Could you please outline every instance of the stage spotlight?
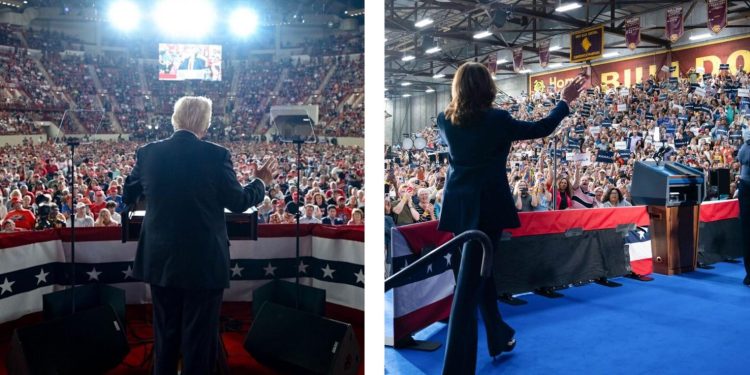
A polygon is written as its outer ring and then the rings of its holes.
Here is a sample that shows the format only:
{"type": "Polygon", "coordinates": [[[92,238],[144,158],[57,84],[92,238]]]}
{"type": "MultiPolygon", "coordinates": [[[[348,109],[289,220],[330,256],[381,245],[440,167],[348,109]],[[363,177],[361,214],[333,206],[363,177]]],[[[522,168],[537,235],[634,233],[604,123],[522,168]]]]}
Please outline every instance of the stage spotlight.
{"type": "Polygon", "coordinates": [[[254,33],[258,23],[258,16],[254,11],[248,8],[239,8],[230,16],[230,25],[232,32],[241,37],[246,37],[254,33]]]}
{"type": "Polygon", "coordinates": [[[154,13],[154,20],[162,32],[172,35],[178,36],[199,37],[205,35],[214,28],[216,13],[212,2],[204,0],[181,1],[177,0],[162,0],[156,6],[154,13]]]}
{"type": "Polygon", "coordinates": [[[120,1],[113,4],[109,10],[108,17],[110,22],[118,29],[125,31],[130,31],[135,29],[138,25],[140,21],[141,15],[140,11],[137,5],[129,1],[120,1]]]}

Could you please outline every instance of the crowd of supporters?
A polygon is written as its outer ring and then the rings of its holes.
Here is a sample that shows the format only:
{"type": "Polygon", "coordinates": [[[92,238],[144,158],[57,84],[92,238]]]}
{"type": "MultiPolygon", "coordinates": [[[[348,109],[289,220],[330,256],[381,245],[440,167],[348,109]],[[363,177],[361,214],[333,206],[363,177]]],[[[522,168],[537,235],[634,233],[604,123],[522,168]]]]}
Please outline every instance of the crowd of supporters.
{"type": "MultiPolygon", "coordinates": [[[[586,91],[572,106],[570,115],[564,120],[555,135],[548,138],[514,143],[506,166],[495,166],[506,169],[517,209],[521,211],[537,211],[585,208],[629,206],[632,201],[630,194],[634,162],[653,158],[660,150],[665,161],[675,161],[700,169],[709,177],[711,170],[727,169],[730,176],[729,194],[721,194],[714,188],[708,188],[707,200],[736,198],[740,167],[735,158],[742,141],[742,130],[747,128],[750,117],[750,101],[746,91],[750,86],[748,74],[740,69],[734,72],[723,66],[712,75],[691,69],[679,75],[668,73],[668,67],[658,74],[630,87],[595,87],[586,91]]],[[[426,127],[420,135],[428,141],[426,150],[414,151],[401,150],[398,146],[387,149],[385,214],[387,225],[400,225],[439,219],[442,191],[447,171],[447,155],[436,128],[426,127]]],[[[551,90],[520,95],[512,102],[498,104],[519,120],[534,121],[543,118],[555,105],[559,94],[551,90]]]]}
{"type": "MultiPolygon", "coordinates": [[[[134,154],[140,142],[126,141],[98,141],[81,145],[77,150],[75,175],[71,185],[69,174],[70,161],[63,157],[68,151],[64,144],[26,142],[22,145],[0,147],[0,218],[2,231],[17,231],[70,226],[70,213],[76,211],[76,227],[119,225],[119,214],[123,207],[121,195],[123,184],[135,163],[134,154]],[[73,204],[73,193],[77,203],[73,204]]],[[[231,150],[238,179],[243,185],[252,177],[258,162],[266,158],[276,158],[279,163],[276,181],[266,187],[266,198],[258,207],[260,221],[264,223],[295,223],[295,217],[290,212],[290,202],[300,202],[301,223],[320,223],[334,225],[360,225],[364,216],[364,156],[361,148],[326,144],[308,145],[302,148],[301,160],[297,160],[296,149],[290,144],[270,143],[229,142],[222,144],[231,150]],[[301,169],[299,187],[297,183],[297,164],[301,169]]]]}
{"type": "MultiPolygon", "coordinates": [[[[171,113],[173,103],[183,95],[200,95],[212,98],[214,110],[228,126],[227,134],[238,136],[266,133],[270,126],[267,115],[272,105],[322,104],[321,115],[316,133],[321,135],[362,137],[364,132],[363,101],[355,98],[362,95],[364,84],[364,67],[362,55],[361,34],[353,33],[323,39],[304,49],[310,58],[287,58],[269,59],[241,54],[242,46],[228,43],[226,56],[237,56],[240,60],[225,59],[222,69],[222,80],[218,82],[200,81],[159,81],[157,60],[136,51],[111,51],[95,54],[80,52],[81,41],[57,32],[24,30],[5,24],[0,24],[0,31],[4,32],[0,44],[14,48],[0,51],[0,109],[49,113],[43,120],[59,120],[66,109],[77,109],[67,113],[65,127],[80,132],[115,133],[130,133],[142,137],[156,126],[154,117],[171,113]],[[27,47],[42,52],[32,55],[27,54],[27,47]]],[[[25,134],[24,127],[4,126],[3,134],[25,134]]],[[[0,112],[0,124],[10,123],[9,115],[0,112]]]]}

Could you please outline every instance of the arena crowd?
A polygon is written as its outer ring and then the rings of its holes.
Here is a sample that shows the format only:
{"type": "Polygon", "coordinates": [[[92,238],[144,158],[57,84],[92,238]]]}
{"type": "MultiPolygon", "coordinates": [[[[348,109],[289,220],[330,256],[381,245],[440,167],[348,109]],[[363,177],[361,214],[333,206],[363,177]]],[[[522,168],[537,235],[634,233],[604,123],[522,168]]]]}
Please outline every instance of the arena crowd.
{"type": "MultiPolygon", "coordinates": [[[[0,146],[0,214],[3,232],[70,226],[70,214],[76,210],[76,227],[120,225],[120,213],[123,208],[121,195],[123,183],[135,164],[134,155],[140,141],[97,141],[77,147],[76,172],[72,187],[69,178],[69,159],[59,157],[67,153],[67,145],[60,143],[26,143],[20,146],[0,146]],[[73,206],[72,191],[75,191],[77,204],[73,206]]],[[[297,161],[296,150],[291,144],[271,143],[253,143],[244,141],[223,143],[231,150],[238,179],[243,185],[252,177],[258,162],[268,157],[278,158],[279,162],[276,181],[266,187],[266,197],[259,207],[259,222],[277,224],[297,222],[291,211],[290,202],[300,202],[301,223],[320,223],[332,225],[364,225],[364,156],[361,148],[327,144],[307,145],[303,146],[301,160],[297,161]],[[297,187],[297,162],[301,164],[300,183],[297,187]]]]}
{"type": "MultiPolygon", "coordinates": [[[[506,168],[517,210],[522,211],[538,211],[629,206],[634,162],[653,158],[661,149],[665,160],[679,162],[698,168],[707,174],[718,169],[728,169],[730,176],[729,194],[719,195],[715,189],[709,189],[707,200],[736,198],[740,167],[735,159],[742,142],[742,130],[747,129],[750,116],[750,99],[745,94],[750,85],[748,74],[741,69],[733,73],[723,64],[718,73],[713,75],[691,69],[673,78],[666,67],[658,74],[630,87],[611,85],[589,89],[573,105],[570,116],[566,118],[553,136],[541,140],[516,142],[509,157],[506,168]],[[557,156],[557,164],[553,163],[552,153],[557,156]]],[[[402,225],[439,219],[442,191],[447,171],[447,154],[436,128],[427,126],[420,135],[428,141],[426,149],[418,151],[401,150],[398,146],[386,149],[385,199],[386,233],[392,225],[402,225]]],[[[543,118],[554,106],[559,97],[554,90],[549,89],[521,95],[510,102],[498,104],[519,120],[534,121],[543,118]]]]}
{"type": "MultiPolygon", "coordinates": [[[[65,120],[63,127],[81,132],[112,133],[128,133],[139,139],[156,139],[171,126],[168,120],[175,99],[185,95],[208,96],[214,103],[214,126],[214,138],[227,141],[251,138],[269,131],[268,114],[272,105],[320,104],[320,117],[316,127],[316,134],[328,137],[364,137],[363,99],[364,73],[363,47],[360,33],[351,33],[332,36],[300,45],[284,45],[283,49],[294,49],[296,56],[274,59],[242,55],[247,46],[229,43],[223,46],[227,57],[224,61],[221,81],[161,81],[157,79],[159,67],[156,58],[138,49],[128,48],[124,51],[105,51],[100,54],[85,53],[82,41],[61,33],[19,28],[0,23],[0,117],[0,135],[30,134],[44,132],[34,122],[49,121],[56,125],[65,120]],[[64,115],[65,109],[77,109],[64,115]]],[[[113,46],[154,45],[159,41],[112,40],[113,46]]]]}

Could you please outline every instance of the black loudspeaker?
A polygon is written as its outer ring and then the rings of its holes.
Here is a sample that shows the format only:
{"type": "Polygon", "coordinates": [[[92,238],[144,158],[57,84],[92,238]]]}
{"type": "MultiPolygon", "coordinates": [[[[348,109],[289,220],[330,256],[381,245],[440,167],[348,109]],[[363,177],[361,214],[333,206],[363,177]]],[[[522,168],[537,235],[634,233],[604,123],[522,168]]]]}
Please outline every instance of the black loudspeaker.
{"type": "Polygon", "coordinates": [[[74,375],[102,374],[120,364],[129,351],[128,343],[123,328],[114,311],[110,306],[100,306],[89,310],[81,311],[69,316],[14,330],[7,365],[8,373],[16,375],[74,375]]]}
{"type": "Polygon", "coordinates": [[[351,325],[287,307],[270,302],[266,302],[254,320],[244,344],[245,349],[259,361],[289,373],[297,374],[356,375],[361,360],[359,348],[351,325]]]}
{"type": "Polygon", "coordinates": [[[99,306],[110,305],[113,309],[125,329],[126,321],[126,299],[125,290],[104,284],[97,284],[77,285],[74,292],[71,288],[43,295],[43,313],[45,320],[49,320],[64,317],[70,314],[72,310],[71,301],[74,293],[76,302],[76,311],[81,311],[90,309],[99,306]]]}
{"type": "Polygon", "coordinates": [[[325,312],[326,290],[304,285],[298,285],[288,281],[275,279],[253,291],[252,312],[254,317],[257,317],[263,305],[267,302],[271,302],[291,308],[297,306],[299,310],[305,311],[318,316],[323,316],[325,312]]]}
{"type": "Polygon", "coordinates": [[[718,187],[718,195],[729,195],[730,175],[728,168],[720,168],[715,170],[710,171],[710,185],[718,187]]]}

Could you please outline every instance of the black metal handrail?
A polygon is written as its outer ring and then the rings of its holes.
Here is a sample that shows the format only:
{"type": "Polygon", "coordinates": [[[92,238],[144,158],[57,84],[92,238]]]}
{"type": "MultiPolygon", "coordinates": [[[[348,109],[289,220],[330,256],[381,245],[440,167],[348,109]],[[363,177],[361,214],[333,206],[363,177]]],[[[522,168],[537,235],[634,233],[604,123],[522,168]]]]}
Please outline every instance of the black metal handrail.
{"type": "Polygon", "coordinates": [[[399,285],[398,282],[413,275],[419,267],[424,267],[433,261],[436,257],[441,257],[452,248],[465,242],[472,241],[479,241],[482,247],[483,254],[480,272],[481,277],[487,278],[491,276],[492,258],[492,244],[488,236],[484,233],[478,230],[468,230],[453,238],[401,270],[385,280],[385,291],[388,291],[399,285]]]}

